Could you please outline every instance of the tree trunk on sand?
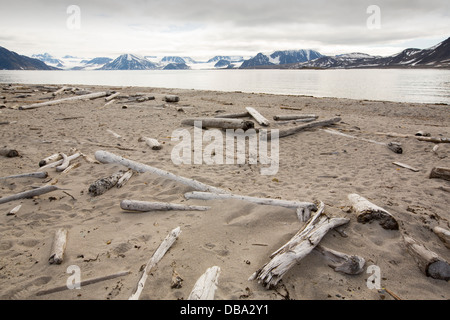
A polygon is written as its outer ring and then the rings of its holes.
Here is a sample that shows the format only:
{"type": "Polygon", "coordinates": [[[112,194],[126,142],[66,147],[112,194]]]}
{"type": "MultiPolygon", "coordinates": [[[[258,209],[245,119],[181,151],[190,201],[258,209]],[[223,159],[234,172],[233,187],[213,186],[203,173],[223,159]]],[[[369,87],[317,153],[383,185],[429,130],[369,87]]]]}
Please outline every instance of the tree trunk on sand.
{"type": "Polygon", "coordinates": [[[219,277],[221,269],[217,266],[210,267],[212,268],[207,269],[205,273],[198,279],[193,288],[187,300],[214,300],[215,290],[216,292],[219,277]]]}
{"type": "Polygon", "coordinates": [[[182,121],[182,125],[189,125],[200,126],[203,128],[211,128],[232,129],[243,129],[244,131],[249,129],[254,128],[254,123],[251,121],[239,119],[215,118],[194,118],[192,119],[186,119],[182,121]]]}
{"type": "Polygon", "coordinates": [[[170,210],[185,211],[205,211],[211,208],[210,207],[204,206],[192,206],[179,204],[159,202],[152,202],[132,200],[121,200],[120,206],[123,210],[134,211],[146,212],[153,211],[166,211],[170,210]]]}
{"type": "Polygon", "coordinates": [[[65,229],[58,229],[55,234],[50,256],[49,261],[50,264],[61,264],[63,260],[66,247],[67,239],[67,235],[68,231],[65,229]]]}

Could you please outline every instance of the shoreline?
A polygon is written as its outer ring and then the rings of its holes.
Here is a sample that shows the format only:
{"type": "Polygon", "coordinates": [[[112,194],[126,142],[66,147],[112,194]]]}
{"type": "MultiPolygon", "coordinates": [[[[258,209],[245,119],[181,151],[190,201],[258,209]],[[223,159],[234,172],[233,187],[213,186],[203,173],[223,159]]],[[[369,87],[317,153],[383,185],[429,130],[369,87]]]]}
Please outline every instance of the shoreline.
{"type": "MultiPolygon", "coordinates": [[[[375,265],[381,269],[381,286],[394,292],[403,299],[448,299],[448,282],[427,277],[419,269],[414,259],[405,249],[403,235],[409,235],[448,261],[450,254],[433,230],[436,226],[448,229],[450,219],[448,193],[449,182],[441,179],[429,179],[428,174],[432,167],[449,167],[450,145],[444,143],[433,153],[434,143],[419,141],[414,137],[388,137],[387,132],[413,136],[418,131],[427,131],[434,137],[449,137],[450,119],[447,105],[313,97],[309,96],[164,88],[74,85],[82,90],[98,91],[116,90],[127,96],[142,92],[156,99],[142,102],[119,100],[108,105],[103,97],[84,102],[79,100],[28,110],[18,110],[13,108],[52,94],[41,90],[26,98],[12,98],[20,93],[5,91],[6,84],[0,84],[3,89],[0,96],[6,96],[6,108],[0,109],[0,121],[10,122],[0,126],[3,147],[16,149],[21,156],[17,158],[0,157],[0,177],[39,170],[38,162],[53,153],[63,152],[70,155],[72,147],[93,158],[96,151],[103,150],[241,195],[264,198],[301,201],[324,201],[326,214],[350,219],[349,223],[328,233],[320,243],[335,250],[361,256],[366,260],[366,266],[375,265]],[[254,107],[271,122],[269,129],[287,127],[275,123],[273,115],[316,114],[319,120],[340,116],[341,120],[333,129],[359,139],[333,135],[317,128],[279,139],[279,169],[275,175],[260,175],[261,164],[173,164],[171,152],[178,142],[171,139],[176,129],[185,129],[192,133],[194,129],[181,124],[181,120],[192,117],[208,117],[245,111],[245,107],[254,107]],[[390,212],[399,222],[399,230],[385,230],[375,221],[364,224],[358,222],[346,196],[351,193],[357,193],[390,212]],[[360,139],[386,143],[396,140],[402,144],[403,154],[395,154],[384,146],[360,139]],[[152,150],[138,139],[143,136],[155,138],[162,144],[162,150],[152,150]],[[416,172],[395,166],[392,162],[402,162],[421,170],[416,172]],[[165,95],[177,95],[181,100],[175,104],[163,101],[165,95]],[[109,130],[121,136],[117,139],[109,130]]],[[[162,300],[187,299],[197,279],[209,268],[217,264],[221,269],[215,298],[219,300],[278,300],[288,298],[296,300],[366,300],[393,299],[390,295],[367,287],[368,272],[352,276],[335,272],[313,251],[288,271],[276,289],[268,290],[256,281],[247,281],[248,277],[270,260],[269,256],[291,238],[303,226],[292,209],[259,205],[236,200],[186,200],[183,194],[195,190],[180,183],[147,173],[136,174],[120,189],[114,188],[95,198],[88,194],[88,186],[95,181],[125,167],[115,164],[94,164],[81,159],[75,160],[81,165],[64,174],[49,168],[47,180],[29,178],[0,180],[1,197],[51,182],[68,192],[57,191],[34,198],[0,204],[1,255],[3,276],[0,280],[0,299],[127,299],[138,280],[140,267],[145,264],[169,231],[180,225],[182,233],[147,280],[141,299],[162,300]],[[125,213],[118,204],[122,199],[132,199],[144,201],[160,201],[211,207],[207,212],[169,211],[138,213],[125,213]],[[68,290],[37,297],[37,292],[64,285],[69,275],[65,272],[69,265],[79,265],[83,280],[129,270],[129,275],[84,287],[80,290],[68,290]],[[68,228],[68,239],[63,264],[51,266],[47,261],[56,228],[68,228]],[[183,279],[181,288],[169,287],[174,269],[183,279]],[[5,215],[20,203],[22,208],[14,215],[5,215]]],[[[61,85],[17,84],[31,88],[61,85]]],[[[73,92],[58,94],[57,99],[74,96],[73,92]]]]}

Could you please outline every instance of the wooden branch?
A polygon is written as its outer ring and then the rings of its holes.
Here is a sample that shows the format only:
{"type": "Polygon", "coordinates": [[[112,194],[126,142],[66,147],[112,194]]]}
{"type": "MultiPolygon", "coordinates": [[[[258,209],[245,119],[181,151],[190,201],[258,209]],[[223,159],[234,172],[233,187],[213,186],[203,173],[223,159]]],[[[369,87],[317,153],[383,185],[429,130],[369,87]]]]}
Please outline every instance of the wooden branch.
{"type": "MultiPolygon", "coordinates": [[[[306,124],[286,129],[280,129],[279,132],[279,138],[291,135],[310,129],[319,127],[323,127],[332,125],[342,120],[338,117],[330,119],[321,121],[312,122],[307,124],[306,124]]],[[[270,138],[270,132],[268,132],[266,137],[270,138]]]]}
{"type": "Polygon", "coordinates": [[[140,173],[147,172],[158,175],[170,180],[173,180],[186,185],[195,189],[195,190],[211,192],[220,193],[228,193],[227,191],[222,189],[211,186],[195,180],[176,175],[167,171],[163,170],[133,161],[111,153],[104,151],[100,150],[95,152],[95,158],[99,161],[103,163],[113,163],[120,164],[133,170],[140,173]]]}
{"type": "Polygon", "coordinates": [[[71,89],[65,86],[64,86],[62,87],[61,88],[57,90],[52,93],[53,96],[56,96],[61,93],[65,91],[66,90],[71,89]]]}
{"type": "Polygon", "coordinates": [[[158,140],[151,138],[146,137],[142,137],[137,140],[140,142],[145,141],[148,146],[153,150],[158,150],[162,149],[162,145],[158,142],[158,140]]]}
{"type": "Polygon", "coordinates": [[[430,179],[434,178],[443,179],[449,181],[450,181],[450,168],[438,167],[436,167],[432,169],[429,176],[430,179]]]}
{"type": "Polygon", "coordinates": [[[365,259],[361,257],[353,255],[351,256],[325,247],[318,244],[315,248],[315,252],[320,253],[327,261],[328,265],[332,268],[337,272],[341,272],[346,274],[353,275],[359,274],[364,271],[365,259]]]}
{"type": "Polygon", "coordinates": [[[37,108],[45,106],[48,106],[57,104],[69,101],[79,100],[86,99],[92,99],[106,96],[108,94],[105,92],[98,92],[96,93],[86,94],[62,99],[39,103],[32,104],[19,107],[19,110],[25,110],[37,108]]]}
{"type": "Polygon", "coordinates": [[[291,124],[304,123],[312,122],[316,120],[316,118],[303,118],[305,119],[300,119],[284,121],[277,121],[276,124],[279,125],[291,124]]]}
{"type": "Polygon", "coordinates": [[[30,198],[54,191],[56,190],[60,190],[60,188],[55,186],[42,186],[44,187],[37,188],[32,190],[26,191],[13,195],[5,197],[0,198],[0,204],[6,203],[12,201],[21,199],[30,198]]]}
{"type": "MultiPolygon", "coordinates": [[[[79,283],[75,283],[73,287],[83,287],[92,284],[120,277],[130,274],[130,271],[124,271],[120,272],[105,276],[93,278],[92,279],[84,280],[79,283]]],[[[43,290],[36,293],[36,296],[40,296],[58,292],[64,291],[69,289],[67,285],[66,283],[66,285],[53,288],[47,290],[43,290]]]]}
{"type": "Polygon", "coordinates": [[[330,218],[323,213],[325,204],[321,203],[317,212],[314,216],[310,218],[308,222],[293,238],[271,255],[271,260],[249,278],[249,280],[257,279],[261,284],[261,281],[266,288],[270,288],[277,285],[287,271],[294,265],[310,253],[317,245],[329,230],[349,222],[349,219],[343,218],[330,218]]]}
{"type": "Polygon", "coordinates": [[[113,100],[115,98],[120,95],[120,92],[115,92],[117,93],[114,93],[107,97],[105,99],[106,102],[113,100]]]}
{"type": "Polygon", "coordinates": [[[254,128],[254,123],[251,121],[239,119],[215,118],[188,118],[190,119],[185,119],[180,122],[184,125],[192,125],[196,126],[198,124],[203,128],[212,128],[233,129],[243,129],[244,131],[249,129],[254,128]]]}
{"type": "Polygon", "coordinates": [[[365,223],[369,222],[373,220],[379,220],[380,225],[385,229],[394,230],[400,229],[396,220],[389,212],[382,208],[370,202],[363,197],[357,194],[349,194],[348,197],[351,203],[353,209],[357,215],[357,221],[361,223],[365,223]]]}
{"type": "Polygon", "coordinates": [[[22,205],[18,205],[12,209],[6,214],[7,216],[16,215],[16,214],[20,209],[22,205]]]}
{"type": "MultiPolygon", "coordinates": [[[[296,214],[306,217],[306,220],[309,219],[310,213],[312,211],[317,210],[317,206],[311,202],[303,202],[283,200],[278,199],[262,198],[232,194],[220,194],[205,192],[198,192],[194,191],[194,192],[185,193],[185,198],[188,199],[211,200],[236,199],[240,200],[254,203],[262,205],[268,205],[279,206],[293,209],[297,209],[301,211],[296,214]],[[302,213],[306,210],[306,214],[302,213]]],[[[305,221],[303,217],[300,221],[305,221]]]]}
{"type": "Polygon", "coordinates": [[[61,264],[63,260],[64,254],[66,247],[68,230],[61,228],[56,231],[52,247],[51,252],[49,259],[49,263],[52,264],[61,264]]]}
{"type": "Polygon", "coordinates": [[[431,137],[417,136],[419,137],[415,137],[420,141],[430,142],[437,143],[450,143],[450,138],[445,138],[431,137]]]}
{"type": "Polygon", "coordinates": [[[122,138],[122,136],[113,131],[109,129],[107,129],[107,133],[108,132],[114,136],[115,138],[120,139],[122,138]]]}
{"type": "Polygon", "coordinates": [[[0,179],[20,178],[46,178],[48,177],[48,173],[46,172],[35,172],[31,173],[28,173],[13,175],[8,176],[4,177],[0,177],[0,179]]]}
{"type": "Polygon", "coordinates": [[[125,174],[125,171],[121,170],[107,177],[96,180],[95,182],[90,185],[88,191],[91,196],[96,196],[100,195],[104,193],[116,185],[121,177],[125,174]]]}
{"type": "Polygon", "coordinates": [[[214,118],[239,118],[248,117],[250,116],[249,112],[241,112],[241,113],[223,114],[215,116],[214,118]]]}
{"type": "Polygon", "coordinates": [[[287,120],[291,120],[308,119],[312,118],[317,120],[318,116],[314,114],[303,114],[301,115],[299,114],[295,115],[277,115],[272,118],[275,120],[281,120],[279,121],[287,120]]]}
{"type": "Polygon", "coordinates": [[[148,261],[140,279],[138,282],[136,287],[129,298],[129,300],[138,300],[143,289],[145,285],[146,280],[148,276],[152,270],[163,257],[179,236],[181,232],[180,226],[170,232],[163,241],[153,255],[148,261]]]}
{"type": "Polygon", "coordinates": [[[116,185],[117,188],[120,188],[124,186],[129,180],[133,175],[133,171],[132,170],[128,170],[128,171],[124,173],[120,179],[118,181],[116,185]]]}
{"type": "Polygon", "coordinates": [[[440,257],[434,252],[433,252],[428,249],[423,245],[418,243],[410,237],[404,235],[404,241],[409,252],[413,257],[422,272],[427,276],[437,279],[446,281],[450,280],[450,267],[449,263],[440,257]]]}
{"type": "Polygon", "coordinates": [[[248,112],[260,125],[265,126],[269,126],[270,124],[269,120],[267,119],[263,116],[255,109],[251,107],[246,107],[246,109],[248,112]]]}
{"type": "Polygon", "coordinates": [[[438,226],[437,226],[433,228],[433,232],[435,233],[448,249],[450,249],[450,230],[448,230],[438,226]]]}
{"type": "Polygon", "coordinates": [[[60,165],[55,168],[57,172],[63,171],[69,166],[70,162],[67,155],[63,153],[61,153],[62,161],[61,165],[60,165]]]}
{"type": "Polygon", "coordinates": [[[185,211],[205,211],[210,209],[210,207],[204,206],[192,206],[179,204],[159,202],[152,202],[132,200],[121,200],[120,207],[124,210],[145,212],[154,211],[166,211],[170,210],[185,211]]]}
{"type": "Polygon", "coordinates": [[[45,166],[46,165],[50,163],[61,159],[62,158],[61,153],[56,153],[52,155],[45,158],[39,162],[39,167],[45,166]]]}
{"type": "MultiPolygon", "coordinates": [[[[64,159],[62,159],[51,163],[49,163],[39,168],[39,170],[42,170],[50,168],[57,167],[63,164],[64,159]]],[[[79,152],[77,152],[72,155],[67,157],[66,161],[70,161],[69,162],[76,159],[81,156],[81,153],[79,152]]]]}
{"type": "Polygon", "coordinates": [[[19,152],[17,150],[11,149],[0,149],[0,156],[9,157],[7,158],[17,157],[19,156],[19,152]]]}
{"type": "Polygon", "coordinates": [[[198,279],[193,288],[187,300],[214,300],[215,290],[216,292],[219,277],[221,269],[217,265],[207,269],[205,273],[198,279]]]}
{"type": "Polygon", "coordinates": [[[416,172],[420,171],[420,170],[410,166],[409,165],[398,162],[393,162],[393,164],[399,166],[410,170],[416,172]]]}
{"type": "Polygon", "coordinates": [[[280,106],[280,109],[293,110],[300,111],[303,109],[301,108],[290,107],[284,106],[280,106]]]}

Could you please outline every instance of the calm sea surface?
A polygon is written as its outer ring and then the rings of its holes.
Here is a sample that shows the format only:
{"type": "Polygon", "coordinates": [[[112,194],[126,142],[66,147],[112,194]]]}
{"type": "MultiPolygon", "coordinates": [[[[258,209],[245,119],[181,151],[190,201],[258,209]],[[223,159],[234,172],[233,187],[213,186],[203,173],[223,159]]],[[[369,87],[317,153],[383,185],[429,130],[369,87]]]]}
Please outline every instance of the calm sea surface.
{"type": "Polygon", "coordinates": [[[0,83],[94,85],[129,86],[192,89],[197,89],[221,91],[237,91],[274,94],[305,95],[320,97],[330,97],[405,102],[432,103],[441,103],[450,104],[450,70],[424,69],[420,70],[400,69],[370,69],[366,70],[183,70],[119,71],[12,71],[0,70],[0,83]]]}

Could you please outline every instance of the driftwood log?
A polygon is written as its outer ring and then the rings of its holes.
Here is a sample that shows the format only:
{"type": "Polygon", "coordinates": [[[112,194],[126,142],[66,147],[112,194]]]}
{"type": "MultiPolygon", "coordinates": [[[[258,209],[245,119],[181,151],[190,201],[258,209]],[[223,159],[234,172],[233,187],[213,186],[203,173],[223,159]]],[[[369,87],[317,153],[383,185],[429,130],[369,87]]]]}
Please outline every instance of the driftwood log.
{"type": "Polygon", "coordinates": [[[450,230],[448,230],[438,226],[437,226],[433,228],[433,232],[437,235],[447,248],[450,249],[450,230]]]}
{"type": "Polygon", "coordinates": [[[132,170],[127,170],[118,181],[116,185],[117,188],[121,188],[130,180],[134,173],[132,170]]]}
{"type": "Polygon", "coordinates": [[[180,122],[184,125],[192,125],[203,128],[211,128],[232,129],[241,129],[246,130],[254,128],[254,122],[246,120],[239,119],[225,118],[192,118],[190,119],[185,119],[180,122]]]}
{"type": "Polygon", "coordinates": [[[450,181],[450,168],[438,167],[436,167],[432,169],[429,176],[430,179],[433,178],[443,179],[449,181],[450,181]]]}
{"type": "Polygon", "coordinates": [[[248,117],[251,115],[247,112],[241,112],[241,113],[223,114],[215,116],[214,118],[239,118],[248,117]]]}
{"type": "Polygon", "coordinates": [[[142,137],[137,140],[140,142],[144,141],[152,150],[158,150],[162,149],[162,145],[159,143],[157,139],[145,137],[142,137]]]}
{"type": "Polygon", "coordinates": [[[45,186],[31,190],[26,191],[13,195],[0,198],[0,204],[6,203],[12,201],[21,199],[30,198],[54,191],[56,190],[60,190],[60,188],[56,186],[51,185],[49,186],[45,186]]]}
{"type": "Polygon", "coordinates": [[[48,173],[46,172],[31,172],[33,173],[28,173],[13,175],[8,176],[4,177],[0,177],[0,179],[20,178],[46,178],[48,177],[48,173]]]}
{"type": "MultiPolygon", "coordinates": [[[[324,127],[332,125],[337,123],[341,121],[341,117],[337,117],[330,119],[326,120],[313,122],[306,124],[285,129],[280,129],[279,132],[279,138],[291,135],[310,129],[318,127],[324,127]]],[[[267,138],[270,138],[270,132],[267,133],[267,138]]]]}
{"type": "Polygon", "coordinates": [[[192,206],[179,204],[160,202],[154,202],[131,200],[121,200],[120,206],[123,210],[134,211],[146,212],[153,211],[166,211],[170,210],[187,211],[205,211],[210,209],[210,207],[204,206],[192,206]]]}
{"type": "Polygon", "coordinates": [[[61,228],[56,231],[49,259],[49,263],[52,264],[61,264],[63,260],[66,247],[68,230],[61,228]]]}
{"type": "Polygon", "coordinates": [[[152,256],[147,263],[145,268],[138,282],[136,287],[129,298],[129,300],[139,300],[140,295],[145,285],[146,280],[148,276],[152,270],[163,257],[179,236],[181,232],[180,226],[170,232],[166,237],[152,256]]]}
{"type": "Polygon", "coordinates": [[[45,166],[46,165],[50,163],[61,159],[62,158],[61,153],[56,153],[43,159],[39,162],[39,167],[45,166]]]}
{"type": "Polygon", "coordinates": [[[317,245],[314,249],[314,251],[320,254],[327,262],[330,267],[334,269],[334,271],[352,275],[360,274],[364,269],[365,259],[359,256],[353,255],[348,255],[328,248],[321,245],[317,245]]]}
{"type": "Polygon", "coordinates": [[[227,191],[222,189],[211,186],[195,180],[176,175],[167,171],[153,167],[127,159],[117,155],[104,151],[100,150],[95,152],[95,158],[99,161],[103,163],[113,163],[120,164],[133,170],[141,173],[145,172],[149,172],[165,178],[171,180],[176,181],[183,184],[191,187],[196,190],[209,192],[222,193],[228,193],[227,191]]]}
{"type": "Polygon", "coordinates": [[[389,212],[382,208],[372,203],[365,198],[357,194],[349,194],[348,197],[351,203],[353,209],[357,215],[357,221],[361,223],[365,223],[369,222],[373,220],[379,220],[380,225],[385,229],[392,230],[398,230],[399,228],[398,222],[396,220],[389,212]]]}
{"type": "Polygon", "coordinates": [[[308,119],[312,118],[317,120],[318,116],[314,114],[301,114],[303,115],[298,114],[296,115],[277,115],[273,117],[273,119],[278,121],[279,119],[280,121],[287,120],[291,120],[308,119]]]}
{"type": "Polygon", "coordinates": [[[187,300],[214,300],[215,290],[216,292],[219,277],[221,269],[217,265],[207,269],[205,273],[198,279],[193,288],[187,300]]]}
{"type": "Polygon", "coordinates": [[[450,280],[450,267],[449,263],[442,258],[438,256],[435,252],[429,250],[423,245],[418,243],[410,237],[404,235],[404,241],[409,252],[413,257],[422,272],[427,276],[437,279],[446,281],[450,280]]]}
{"type": "MultiPolygon", "coordinates": [[[[65,159],[61,159],[54,162],[52,162],[40,167],[39,170],[42,170],[50,168],[57,167],[63,164],[64,160],[65,159]]],[[[81,156],[81,152],[77,152],[69,156],[65,160],[69,162],[70,163],[71,161],[76,159],[81,156]]]]}
{"type": "Polygon", "coordinates": [[[119,171],[107,177],[96,180],[95,182],[90,185],[88,191],[90,195],[95,196],[101,195],[116,185],[120,179],[125,173],[124,169],[119,171]]]}
{"type": "Polygon", "coordinates": [[[311,202],[303,202],[284,200],[276,199],[262,198],[232,194],[221,194],[206,192],[199,192],[195,191],[193,192],[185,193],[185,199],[212,200],[235,199],[254,203],[262,205],[268,205],[279,206],[298,210],[297,213],[301,221],[305,221],[309,219],[311,211],[317,210],[317,206],[311,202]]]}
{"type": "Polygon", "coordinates": [[[270,124],[269,120],[267,119],[263,116],[255,109],[251,107],[246,107],[247,112],[261,125],[264,126],[269,126],[270,124]]]}
{"type": "Polygon", "coordinates": [[[418,136],[420,137],[415,137],[420,141],[430,142],[437,143],[450,143],[450,138],[444,138],[430,137],[418,136]]]}
{"type": "Polygon", "coordinates": [[[271,255],[271,260],[249,278],[249,280],[257,280],[267,288],[275,287],[289,269],[294,265],[310,253],[319,243],[329,230],[349,222],[349,219],[343,218],[330,218],[324,214],[324,204],[321,203],[316,214],[310,218],[303,228],[283,246],[271,255]]]}
{"type": "Polygon", "coordinates": [[[107,92],[96,92],[98,93],[83,94],[85,95],[76,96],[62,99],[39,103],[32,104],[19,107],[19,110],[24,110],[38,108],[40,107],[53,105],[69,101],[85,99],[92,99],[107,96],[107,92]]]}
{"type": "Polygon", "coordinates": [[[415,172],[419,172],[420,170],[415,168],[403,163],[397,162],[393,162],[393,164],[398,166],[401,167],[408,169],[415,172]]]}

